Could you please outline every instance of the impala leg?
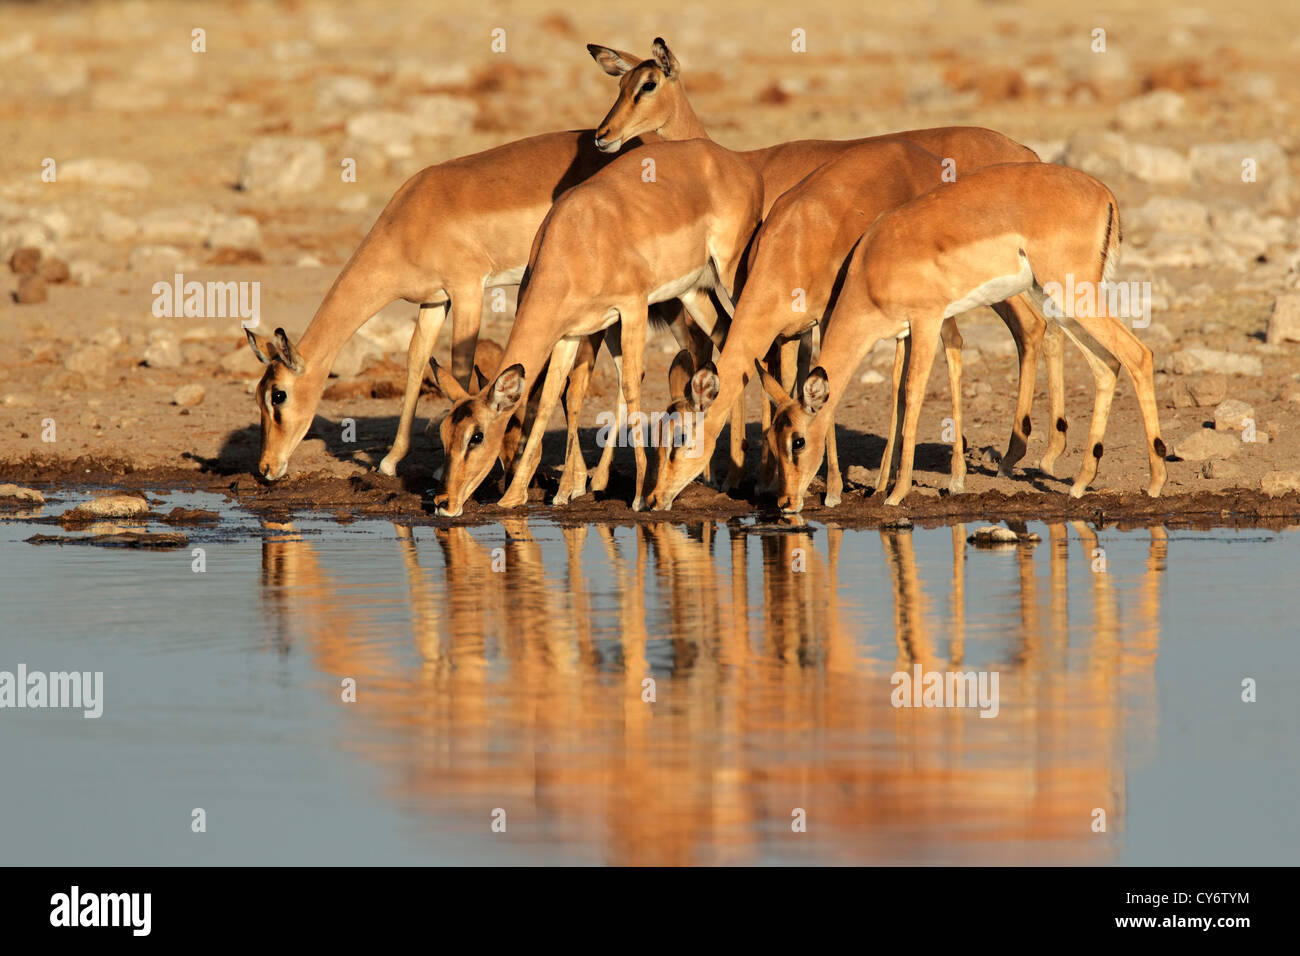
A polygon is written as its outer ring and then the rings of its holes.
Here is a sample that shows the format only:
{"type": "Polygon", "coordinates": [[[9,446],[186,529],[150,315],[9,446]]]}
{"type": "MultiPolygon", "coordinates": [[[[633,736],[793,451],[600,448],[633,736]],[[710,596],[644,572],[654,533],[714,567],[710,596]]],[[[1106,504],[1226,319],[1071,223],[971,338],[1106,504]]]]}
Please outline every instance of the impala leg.
{"type": "Polygon", "coordinates": [[[633,511],[640,511],[644,507],[643,492],[647,463],[643,432],[640,426],[641,415],[640,394],[644,369],[647,312],[645,304],[635,303],[624,309],[620,309],[621,342],[623,354],[622,389],[628,419],[638,421],[638,428],[635,437],[629,436],[632,443],[636,466],[635,489],[631,506],[633,511]]]}
{"type": "Polygon", "coordinates": [[[1039,470],[1050,476],[1054,474],[1055,463],[1066,448],[1068,423],[1065,412],[1064,389],[1064,337],[1062,327],[1055,322],[1046,322],[1042,343],[1048,375],[1049,403],[1049,414],[1052,425],[1047,448],[1038,465],[1039,470]]]}
{"type": "MultiPolygon", "coordinates": [[[[755,492],[758,496],[774,492],[776,480],[776,465],[769,452],[766,436],[772,425],[774,407],[772,401],[764,392],[760,391],[761,416],[760,449],[760,460],[755,492]]],[[[769,372],[780,380],[780,343],[773,343],[768,351],[764,361],[769,372]]]]}
{"type": "Polygon", "coordinates": [[[1093,343],[1093,348],[1086,344],[1073,332],[1067,328],[1066,333],[1082,351],[1094,375],[1095,389],[1094,406],[1088,441],[1079,472],[1070,491],[1071,498],[1081,497],[1095,478],[1103,451],[1102,443],[1121,363],[1114,354],[1109,351],[1099,342],[1093,343]]]}
{"type": "Polygon", "coordinates": [[[453,375],[460,383],[463,388],[470,388],[476,346],[481,324],[483,289],[480,283],[463,289],[454,290],[452,314],[451,366],[453,375]]]}
{"type": "Polygon", "coordinates": [[[553,349],[547,370],[537,413],[521,457],[517,464],[508,489],[499,502],[500,507],[518,507],[526,504],[529,485],[540,461],[543,437],[552,414],[575,361],[581,340],[574,338],[562,338],[553,349]]]}
{"type": "Polygon", "coordinates": [[[953,447],[950,468],[950,493],[957,494],[964,492],[964,481],[966,474],[963,425],[961,384],[962,378],[962,355],[963,339],[952,317],[943,320],[940,331],[949,375],[954,429],[953,447]]]}
{"type": "Polygon", "coordinates": [[[411,429],[423,379],[437,338],[450,307],[450,302],[439,304],[421,304],[408,348],[406,381],[397,433],[390,451],[379,464],[380,474],[395,476],[397,464],[409,453],[411,429]]]}
{"type": "Polygon", "coordinates": [[[908,363],[911,339],[910,335],[906,338],[897,340],[892,376],[891,394],[892,406],[890,423],[875,490],[879,494],[886,490],[895,471],[898,454],[898,440],[902,423],[901,415],[904,402],[903,382],[908,363]]]}
{"type": "Polygon", "coordinates": [[[1043,339],[1046,324],[1031,307],[1023,294],[991,306],[1007,326],[1016,344],[1019,360],[1019,382],[1015,414],[1012,425],[1012,432],[998,472],[1002,476],[1010,476],[1013,468],[1024,456],[1032,429],[1031,412],[1035,388],[1039,346],[1043,339]]]}
{"type": "Polygon", "coordinates": [[[823,502],[825,507],[836,507],[842,502],[843,481],[840,469],[837,449],[834,418],[832,410],[825,410],[829,417],[826,445],[826,491],[823,502]]]}
{"type": "Polygon", "coordinates": [[[905,378],[905,405],[903,414],[902,443],[898,475],[892,492],[886,501],[886,505],[897,506],[911,490],[917,429],[926,386],[938,345],[938,335],[918,333],[914,322],[913,329],[907,340],[912,343],[908,351],[907,372],[905,378]]]}
{"type": "MultiPolygon", "coordinates": [[[[690,352],[696,369],[702,368],[712,360],[715,342],[720,353],[726,326],[729,326],[729,319],[720,323],[718,314],[707,292],[692,290],[682,295],[679,300],[684,309],[678,311],[679,318],[683,311],[690,317],[690,322],[680,321],[682,331],[678,332],[676,324],[669,324],[680,347],[690,352]]],[[[703,477],[706,484],[714,486],[711,457],[704,462],[703,477]]]]}
{"type": "Polygon", "coordinates": [[[579,347],[574,366],[561,399],[567,422],[567,434],[564,470],[557,493],[552,502],[553,506],[567,505],[573,498],[581,497],[586,492],[587,470],[579,439],[578,424],[603,332],[579,339],[579,347]]]}
{"type": "Polygon", "coordinates": [[[623,402],[622,394],[623,364],[620,326],[616,324],[605,331],[605,344],[615,365],[617,376],[617,414],[615,428],[601,451],[601,456],[595,470],[590,476],[589,487],[594,492],[603,492],[607,487],[618,435],[626,418],[626,409],[623,402]]]}

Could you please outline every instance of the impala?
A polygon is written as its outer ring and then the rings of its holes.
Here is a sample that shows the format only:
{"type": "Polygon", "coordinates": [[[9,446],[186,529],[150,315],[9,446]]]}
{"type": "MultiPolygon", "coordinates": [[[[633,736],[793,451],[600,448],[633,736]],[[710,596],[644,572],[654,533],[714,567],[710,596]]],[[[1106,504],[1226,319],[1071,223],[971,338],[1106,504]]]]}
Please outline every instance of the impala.
{"type": "Polygon", "coordinates": [[[1035,297],[1037,311],[1053,315],[1088,358],[1095,377],[1096,396],[1087,452],[1070,494],[1079,498],[1095,476],[1118,369],[1122,365],[1133,379],[1145,429],[1151,479],[1146,493],[1158,497],[1167,476],[1154,391],[1152,354],[1123,322],[1108,313],[1106,295],[1097,296],[1092,309],[1077,310],[1074,302],[1053,300],[1049,310],[1043,288],[1073,275],[1075,288],[1089,282],[1095,290],[1112,279],[1119,256],[1120,227],[1117,203],[1111,191],[1087,174],[1061,166],[1034,163],[991,166],[940,186],[879,218],[862,238],[851,257],[822,349],[820,366],[811,371],[799,402],[784,394],[767,439],[780,473],[779,508],[799,512],[826,443],[833,412],[863,356],[883,337],[905,338],[907,345],[903,411],[897,422],[896,444],[901,440],[901,458],[895,485],[885,504],[897,505],[910,491],[917,426],[926,384],[944,320],[967,309],[1027,293],[1035,297]]]}
{"type": "MultiPolygon", "coordinates": [[[[496,378],[476,394],[458,401],[441,425],[446,460],[446,493],[437,499],[440,514],[455,516],[486,475],[497,455],[509,415],[551,357],[536,418],[502,506],[513,507],[526,503],[528,483],[540,457],[542,436],[564,379],[572,366],[580,338],[607,329],[619,344],[614,348],[622,395],[629,417],[640,417],[640,394],[649,305],[677,297],[708,333],[713,333],[701,303],[713,288],[729,310],[743,253],[760,219],[763,191],[761,179],[745,161],[709,141],[658,143],[628,153],[558,199],[536,235],[516,316],[496,378]]],[[[634,443],[637,476],[632,508],[641,508],[646,461],[644,446],[634,443]]]]}
{"type": "MultiPolygon", "coordinates": [[[[945,127],[894,133],[856,140],[800,140],[738,153],[763,176],[765,220],[782,195],[826,163],[864,144],[909,143],[940,159],[959,177],[976,168],[999,163],[1037,161],[1037,155],[1031,150],[994,131],[972,127],[945,127]]],[[[606,72],[619,78],[619,95],[596,131],[596,146],[612,152],[639,136],[655,133],[667,141],[710,137],[687,99],[680,65],[661,37],[654,40],[651,59],[590,43],[587,50],[606,72]]],[[[1063,348],[1059,330],[1038,316],[1025,296],[1017,295],[993,306],[1012,331],[1019,355],[1020,382],[1011,438],[999,470],[1008,475],[1026,451],[1040,342],[1047,360],[1049,387],[1049,414],[1054,426],[1038,468],[1050,475],[1065,445],[1067,423],[1064,411],[1063,348]]],[[[793,351],[787,350],[780,364],[783,383],[788,388],[794,382],[793,351]]],[[[788,324],[771,315],[765,324],[775,327],[762,348],[766,349],[788,324]]],[[[902,167],[876,172],[884,178],[909,176],[909,172],[902,167]]],[[[748,377],[751,362],[737,358],[732,366],[748,377]]],[[[786,305],[775,308],[789,318],[789,295],[797,283],[784,291],[786,305]]],[[[922,153],[901,154],[898,162],[906,164],[908,155],[932,161],[922,153]]],[[[666,496],[669,503],[686,483],[682,482],[666,496]]],[[[705,459],[709,458],[717,433],[708,442],[705,459]]],[[[846,246],[834,266],[838,268],[850,249],[846,246]]],[[[768,407],[763,404],[765,427],[768,407]]]]}

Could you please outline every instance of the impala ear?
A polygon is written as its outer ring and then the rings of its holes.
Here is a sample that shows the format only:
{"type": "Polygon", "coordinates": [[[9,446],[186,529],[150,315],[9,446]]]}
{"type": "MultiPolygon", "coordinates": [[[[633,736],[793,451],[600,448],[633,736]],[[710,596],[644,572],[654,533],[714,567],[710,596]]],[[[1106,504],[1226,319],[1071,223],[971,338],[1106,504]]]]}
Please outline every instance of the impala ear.
{"type": "Polygon", "coordinates": [[[653,58],[666,77],[675,79],[680,70],[680,66],[677,60],[661,37],[656,37],[652,46],[653,58]]]}
{"type": "Polygon", "coordinates": [[[274,346],[267,340],[259,336],[250,329],[245,329],[247,339],[250,347],[260,362],[265,365],[270,365],[276,356],[274,346]]]}
{"type": "Polygon", "coordinates": [[[710,362],[695,373],[690,382],[690,392],[689,397],[696,410],[700,412],[707,411],[717,398],[720,388],[720,382],[714,362],[710,362]]]}
{"type": "Polygon", "coordinates": [[[452,374],[441,368],[433,357],[429,357],[429,365],[434,383],[440,392],[454,404],[470,397],[452,374]]]}
{"type": "Polygon", "coordinates": [[[829,395],[829,384],[827,376],[823,368],[819,366],[810,372],[804,383],[802,391],[802,406],[805,412],[811,416],[816,414],[827,402],[829,395]]]}
{"type": "Polygon", "coordinates": [[[274,340],[276,349],[282,362],[293,372],[301,374],[305,367],[300,355],[290,341],[282,328],[276,328],[274,332],[274,340]]]}
{"type": "Polygon", "coordinates": [[[636,67],[641,60],[634,55],[596,44],[587,44],[587,49],[595,61],[608,74],[612,76],[622,76],[636,67]]]}
{"type": "Polygon", "coordinates": [[[668,373],[670,397],[673,401],[684,398],[690,398],[690,384],[691,378],[695,371],[693,357],[688,350],[683,349],[677,353],[672,362],[668,373]]]}
{"type": "Polygon", "coordinates": [[[786,393],[780,382],[765,369],[759,359],[755,359],[755,365],[762,387],[772,401],[779,407],[791,401],[791,396],[786,393]]]}
{"type": "Polygon", "coordinates": [[[516,363],[500,373],[492,384],[489,399],[489,407],[497,416],[512,409],[523,399],[525,379],[523,366],[516,363]]]}

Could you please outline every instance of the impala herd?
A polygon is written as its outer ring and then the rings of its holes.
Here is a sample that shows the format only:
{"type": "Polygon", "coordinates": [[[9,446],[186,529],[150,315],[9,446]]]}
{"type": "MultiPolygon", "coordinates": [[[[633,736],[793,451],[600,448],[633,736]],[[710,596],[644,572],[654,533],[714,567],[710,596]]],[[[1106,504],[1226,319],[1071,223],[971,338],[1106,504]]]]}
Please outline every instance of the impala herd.
{"type": "Polygon", "coordinates": [[[762,383],[763,445],[756,491],[775,495],[782,512],[798,512],[824,459],[827,467],[825,505],[838,505],[842,491],[833,417],[863,358],[881,339],[895,339],[892,421],[876,487],[895,506],[909,493],[920,408],[938,344],[942,340],[953,401],[952,493],[964,490],[959,314],[987,304],[1008,325],[1019,353],[1020,381],[1009,443],[999,470],[1006,475],[1026,452],[1039,349],[1047,360],[1051,430],[1040,468],[1049,475],[1065,446],[1063,334],[1079,346],[1095,377],[1095,399],[1087,452],[1070,494],[1081,496],[1095,476],[1119,367],[1127,369],[1135,385],[1147,439],[1152,497],[1166,481],[1149,350],[1097,295],[1090,309],[1051,299],[1043,289],[1112,281],[1121,237],[1117,200],[1103,184],[1076,170],[1040,162],[1033,151],[987,128],[957,127],[918,130],[847,141],[805,140],[739,153],[714,144],[686,98],[680,65],[662,39],[655,39],[650,60],[594,44],[587,48],[604,71],[619,78],[619,97],[597,129],[540,135],[424,169],[399,189],[338,277],[298,343],[246,333],[265,370],[256,392],[263,430],[258,472],[268,481],[280,478],[313,419],[333,362],[349,337],[380,309],[399,298],[419,304],[397,436],[378,469],[391,476],[408,450],[417,399],[427,371],[453,406],[441,423],[445,490],[435,501],[439,514],[455,517],[500,460],[506,475],[502,507],[523,506],[555,404],[563,400],[568,429],[563,475],[555,505],[607,485],[614,444],[608,441],[590,477],[578,440],[577,417],[602,343],[619,372],[618,422],[633,424],[636,476],[632,508],[666,509],[708,465],[724,424],[730,422],[730,460],[721,487],[735,488],[744,469],[744,387],[752,374],[762,383]],[[640,398],[648,323],[667,324],[682,349],[669,375],[674,400],[665,441],[644,441],[640,398]],[[484,289],[518,284],[517,313],[504,349],[477,347],[484,289]],[[452,318],[450,370],[433,361],[433,345],[449,313],[452,318]],[[646,444],[657,445],[657,470],[648,480],[646,444]]]}

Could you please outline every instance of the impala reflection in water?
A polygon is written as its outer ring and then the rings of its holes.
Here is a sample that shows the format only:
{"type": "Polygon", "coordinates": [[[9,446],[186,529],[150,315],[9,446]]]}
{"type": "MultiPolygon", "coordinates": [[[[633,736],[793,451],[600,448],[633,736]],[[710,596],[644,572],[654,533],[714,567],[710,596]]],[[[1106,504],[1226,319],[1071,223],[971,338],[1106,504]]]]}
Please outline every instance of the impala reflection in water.
{"type": "Polygon", "coordinates": [[[490,815],[500,812],[507,829],[495,837],[546,859],[631,864],[747,862],[1106,862],[1115,860],[1125,838],[1125,767],[1142,760],[1153,734],[1162,582],[1168,538],[1162,528],[1137,533],[1148,540],[1144,564],[1119,587],[1112,573],[1092,571],[1098,536],[1084,523],[1050,525],[1044,542],[990,554],[967,546],[965,526],[926,532],[701,524],[546,528],[541,542],[522,518],[492,528],[394,528],[409,598],[409,640],[390,607],[369,608],[355,562],[335,569],[311,539],[281,525],[263,541],[262,600],[281,646],[308,653],[334,695],[343,677],[356,679],[357,700],[346,709],[341,744],[391,798],[487,840],[490,815]],[[964,707],[900,708],[891,703],[892,675],[919,666],[923,672],[995,671],[1000,709],[991,721],[964,707]],[[917,560],[917,538],[947,539],[952,546],[917,560]],[[967,588],[976,561],[984,566],[978,595],[967,588]]]}

